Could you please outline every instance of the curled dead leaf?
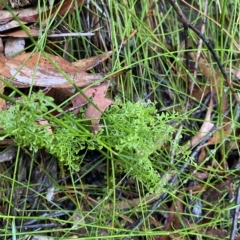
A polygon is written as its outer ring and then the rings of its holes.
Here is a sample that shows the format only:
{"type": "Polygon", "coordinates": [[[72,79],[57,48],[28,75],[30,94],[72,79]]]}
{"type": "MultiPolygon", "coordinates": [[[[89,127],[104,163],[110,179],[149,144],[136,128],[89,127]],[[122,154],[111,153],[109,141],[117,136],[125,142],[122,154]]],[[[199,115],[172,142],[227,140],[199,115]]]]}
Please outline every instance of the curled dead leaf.
{"type": "Polygon", "coordinates": [[[112,55],[112,51],[108,51],[108,52],[92,57],[91,57],[87,59],[82,59],[78,61],[72,63],[75,67],[79,67],[79,69],[86,71],[91,69],[96,66],[100,63],[104,61],[112,55]]]}
{"type": "Polygon", "coordinates": [[[59,57],[53,55],[49,55],[49,60],[43,54],[39,53],[25,53],[12,58],[9,58],[2,56],[0,60],[0,77],[11,82],[15,86],[19,88],[24,87],[28,87],[32,85],[37,86],[56,88],[72,88],[74,84],[79,87],[83,87],[87,86],[100,79],[104,77],[102,74],[90,74],[78,69],[78,67],[73,66],[71,63],[59,57]]]}
{"type": "MultiPolygon", "coordinates": [[[[36,7],[27,7],[29,8],[16,9],[11,12],[7,10],[0,10],[0,32],[4,31],[20,26],[20,24],[32,23],[37,21],[39,17],[39,9],[36,7]],[[12,15],[17,16],[18,20],[17,22],[13,19],[12,15]]],[[[64,15],[67,13],[73,12],[76,8],[82,6],[82,5],[84,1],[82,0],[75,0],[77,1],[70,0],[66,0],[64,1],[59,3],[54,6],[53,8],[46,11],[44,7],[41,11],[41,12],[45,14],[41,14],[41,18],[47,18],[57,13],[59,15],[64,15]]],[[[0,5],[0,9],[4,7],[0,5]]]]}
{"type": "Polygon", "coordinates": [[[196,135],[192,137],[191,141],[191,145],[192,147],[196,145],[210,132],[214,125],[211,121],[211,116],[213,109],[213,101],[211,98],[208,108],[208,110],[205,117],[204,121],[199,131],[196,135]]]}
{"type": "Polygon", "coordinates": [[[107,109],[107,107],[114,103],[115,102],[111,99],[105,97],[105,94],[108,88],[108,82],[107,84],[106,82],[94,87],[95,89],[94,97],[92,99],[93,103],[98,107],[98,109],[94,106],[93,105],[89,105],[85,113],[85,118],[93,119],[91,120],[93,131],[96,132],[100,130],[99,124],[102,113],[103,112],[107,109]]]}
{"type": "MultiPolygon", "coordinates": [[[[200,99],[204,97],[209,93],[214,93],[214,98],[217,104],[219,100],[218,96],[221,96],[222,113],[225,113],[228,108],[228,98],[225,92],[222,90],[221,75],[220,73],[216,71],[207,59],[203,57],[199,57],[199,69],[207,80],[209,84],[208,83],[209,87],[204,84],[203,84],[202,88],[195,90],[193,96],[197,98],[198,99],[200,99]]],[[[195,53],[191,52],[188,54],[190,55],[192,59],[196,59],[195,53]]]]}
{"type": "MultiPolygon", "coordinates": [[[[81,106],[87,103],[88,101],[83,95],[79,93],[79,94],[75,96],[75,97],[71,99],[72,104],[75,109],[74,112],[74,114],[78,114],[79,110],[79,106],[81,106]]],[[[92,87],[90,88],[89,88],[85,90],[84,89],[84,94],[89,98],[91,98],[96,91],[96,89],[92,87]]]]}
{"type": "MultiPolygon", "coordinates": [[[[12,14],[10,11],[6,10],[0,10],[0,32],[2,32],[10,29],[15,28],[20,26],[20,22],[15,20],[14,21],[13,15],[17,17],[19,19],[28,17],[30,15],[36,15],[37,13],[37,8],[35,7],[29,7],[31,8],[23,9],[12,10],[12,14]]],[[[34,22],[37,20],[32,19],[32,21],[25,21],[22,19],[21,22],[23,24],[34,22]]]]}

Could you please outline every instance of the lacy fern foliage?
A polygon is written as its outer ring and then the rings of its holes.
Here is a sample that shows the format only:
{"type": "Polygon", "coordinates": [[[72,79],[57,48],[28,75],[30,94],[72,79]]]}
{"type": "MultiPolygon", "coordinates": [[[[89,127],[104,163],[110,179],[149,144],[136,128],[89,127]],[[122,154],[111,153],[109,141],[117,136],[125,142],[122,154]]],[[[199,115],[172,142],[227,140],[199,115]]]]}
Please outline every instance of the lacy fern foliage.
{"type": "Polygon", "coordinates": [[[174,113],[170,114],[157,114],[157,110],[152,103],[135,103],[129,102],[123,103],[118,101],[105,112],[102,118],[102,129],[95,135],[91,133],[85,122],[73,115],[67,117],[63,115],[60,119],[53,117],[49,114],[49,107],[53,107],[53,99],[45,96],[42,92],[33,95],[29,98],[25,98],[23,103],[18,103],[7,110],[0,112],[0,124],[4,129],[6,135],[1,138],[9,137],[13,138],[17,145],[25,147],[30,147],[30,149],[36,151],[43,148],[73,169],[78,169],[80,160],[79,151],[87,147],[91,149],[99,149],[109,145],[114,152],[128,156],[132,161],[122,161],[122,170],[127,173],[128,171],[132,177],[140,181],[152,192],[157,188],[159,181],[159,174],[154,168],[150,156],[160,149],[167,141],[171,140],[171,136],[175,129],[169,123],[170,120],[174,120],[178,116],[174,113]],[[48,119],[48,125],[41,125],[37,123],[42,119],[48,119]],[[80,120],[83,128],[79,129],[80,120]],[[52,134],[47,127],[51,127],[52,134]]]}

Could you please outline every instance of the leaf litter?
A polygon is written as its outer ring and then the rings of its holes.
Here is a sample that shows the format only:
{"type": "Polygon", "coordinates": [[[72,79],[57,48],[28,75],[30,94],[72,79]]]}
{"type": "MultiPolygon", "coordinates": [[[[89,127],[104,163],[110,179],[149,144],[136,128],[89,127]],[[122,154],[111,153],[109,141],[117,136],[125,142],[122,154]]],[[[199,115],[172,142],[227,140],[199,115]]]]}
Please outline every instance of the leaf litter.
{"type": "MultiPolygon", "coordinates": [[[[199,104],[204,106],[200,114],[196,111],[192,113],[193,118],[202,118],[201,124],[193,125],[198,129],[193,136],[188,137],[187,147],[179,149],[191,151],[193,157],[187,171],[181,172],[181,168],[177,164],[177,170],[182,174],[188,172],[193,176],[193,180],[187,180],[185,185],[179,181],[173,182],[175,172],[170,174],[166,182],[172,183],[177,192],[172,191],[173,201],[168,199],[167,204],[163,202],[159,207],[160,213],[153,213],[149,219],[152,226],[147,227],[148,232],[154,226],[162,231],[161,236],[156,236],[155,239],[194,239],[182,235],[180,229],[195,227],[200,227],[194,234],[208,235],[215,239],[227,237],[230,233],[219,225],[212,227],[201,227],[198,223],[211,223],[211,219],[217,219],[218,211],[210,208],[214,205],[228,203],[228,199],[233,199],[235,195],[233,185],[234,179],[228,169],[238,166],[239,156],[234,160],[227,160],[222,149],[215,149],[222,159],[214,159],[209,160],[208,153],[212,151],[212,147],[225,141],[232,135],[233,118],[229,118],[229,98],[227,92],[222,89],[221,74],[214,69],[206,56],[200,56],[199,61],[199,72],[205,78],[206,84],[195,85],[193,91],[191,105],[199,104]],[[222,117],[222,126],[216,126],[216,108],[219,104],[222,117]],[[203,101],[209,96],[209,101],[203,104],[203,101]],[[205,168],[199,168],[200,163],[205,168]],[[186,215],[190,213],[190,217],[186,215]]],[[[108,96],[109,82],[108,73],[88,73],[92,69],[106,62],[117,49],[101,54],[80,60],[71,63],[63,58],[52,54],[32,53],[27,52],[11,57],[1,55],[0,62],[1,92],[2,96],[10,84],[22,91],[29,88],[40,89],[47,88],[50,96],[57,100],[57,96],[62,95],[58,100],[59,104],[70,98],[72,103],[52,115],[57,116],[72,109],[76,117],[84,110],[83,118],[90,120],[93,134],[101,131],[100,120],[104,111],[115,101],[108,96]],[[79,87],[80,91],[74,88],[79,87]],[[80,108],[85,105],[85,109],[80,108]]],[[[62,200],[60,196],[52,186],[58,181],[57,159],[46,153],[43,149],[37,152],[34,157],[39,164],[34,164],[34,171],[30,170],[31,158],[26,149],[21,154],[21,161],[18,171],[17,181],[21,183],[27,179],[27,172],[31,172],[33,179],[31,183],[37,186],[30,186],[27,196],[19,186],[13,186],[14,204],[23,208],[22,198],[32,204],[28,210],[39,217],[45,217],[51,219],[57,212],[39,215],[38,208],[47,211],[41,203],[42,196],[35,193],[46,194],[47,203],[52,207],[52,203],[56,198],[62,206],[61,214],[68,215],[71,208],[66,207],[71,201],[62,200]]],[[[81,207],[86,215],[96,206],[102,206],[104,212],[104,204],[102,205],[97,196],[91,189],[94,184],[98,187],[105,184],[104,179],[101,174],[106,172],[106,163],[101,160],[96,163],[96,159],[102,159],[102,155],[93,151],[86,151],[83,146],[80,151],[85,151],[86,163],[83,163],[90,168],[94,163],[97,169],[87,172],[84,182],[83,194],[81,207]]],[[[124,195],[124,199],[113,204],[106,202],[105,206],[108,211],[116,208],[124,212],[119,215],[121,220],[120,224],[112,223],[117,228],[123,226],[131,228],[138,219],[138,214],[129,217],[124,211],[138,205],[142,197],[146,197],[146,205],[151,209],[168,189],[164,189],[162,193],[141,196],[133,190],[135,186],[134,180],[126,179],[124,187],[128,186],[132,191],[119,190],[119,199],[124,195]]],[[[20,37],[28,37],[22,32],[14,32],[19,23],[13,19],[11,14],[1,5],[0,16],[0,28],[1,36],[5,38],[9,36],[20,37]]],[[[43,12],[48,17],[52,17],[58,10],[58,14],[63,16],[68,13],[73,12],[82,5],[84,1],[78,1],[74,4],[69,0],[57,4],[51,9],[43,12]]],[[[38,21],[39,15],[36,7],[27,7],[23,9],[17,9],[13,12],[23,25],[38,21]]],[[[9,167],[8,161],[13,161],[17,148],[13,145],[13,150],[2,154],[0,170],[1,176],[6,175],[1,184],[2,189],[10,184],[6,181],[9,173],[5,174],[5,170],[9,167]]],[[[75,234],[87,235],[87,228],[80,226],[79,222],[86,224],[92,220],[95,216],[90,220],[75,208],[72,216],[79,216],[74,218],[72,226],[79,224],[75,234]]],[[[40,220],[29,222],[17,221],[17,229],[21,229],[20,224],[25,230],[45,228],[40,220]]],[[[53,128],[47,119],[36,119],[35,124],[48,132],[49,136],[54,135],[53,128]]],[[[74,191],[67,185],[71,183],[69,174],[65,179],[59,180],[65,183],[66,189],[73,198],[76,187],[74,191]]],[[[154,6],[151,6],[145,17],[150,23],[155,16],[154,6]]],[[[165,86],[161,88],[169,102],[175,98],[165,86]]],[[[75,183],[80,183],[79,176],[85,174],[83,166],[81,171],[74,174],[75,183]]],[[[138,30],[134,30],[127,40],[123,40],[122,44],[127,45],[136,34],[138,30]]],[[[55,227],[64,228],[64,224],[51,225],[50,220],[46,228],[55,227]]],[[[7,202],[3,201],[1,213],[6,214],[7,202]]],[[[6,108],[6,100],[1,98],[0,106],[2,110],[6,108]]],[[[109,230],[101,230],[97,234],[105,235],[109,234],[109,230]]],[[[238,78],[239,71],[231,68],[231,72],[238,78]]],[[[197,57],[191,51],[189,55],[193,61],[197,57]]],[[[8,197],[2,190],[0,198],[4,199],[8,197]]],[[[159,175],[159,179],[166,183],[163,175],[159,175]]],[[[176,73],[182,73],[181,69],[176,66],[176,73]]],[[[2,226],[6,225],[6,220],[0,220],[2,226]]],[[[239,239],[238,232],[234,232],[235,239],[239,239]]],[[[31,34],[36,37],[40,33],[35,31],[31,34]]],[[[233,145],[229,145],[228,151],[233,151],[233,145]]],[[[19,216],[18,212],[12,212],[13,215],[19,216]]],[[[233,216],[233,211],[229,211],[229,215],[233,216]]],[[[120,184],[122,178],[117,176],[120,184]]],[[[112,78],[117,78],[116,73],[112,78]]],[[[122,165],[116,160],[116,164],[122,165]]],[[[181,79],[186,82],[186,78],[181,79]]],[[[154,97],[149,94],[149,98],[154,97]]]]}

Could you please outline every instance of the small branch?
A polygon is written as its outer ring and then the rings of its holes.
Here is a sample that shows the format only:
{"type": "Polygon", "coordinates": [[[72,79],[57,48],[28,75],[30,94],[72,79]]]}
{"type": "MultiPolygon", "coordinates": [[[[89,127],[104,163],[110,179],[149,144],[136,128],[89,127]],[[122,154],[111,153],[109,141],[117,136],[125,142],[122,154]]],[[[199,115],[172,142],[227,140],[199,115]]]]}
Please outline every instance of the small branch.
{"type": "Polygon", "coordinates": [[[205,44],[211,53],[214,59],[217,63],[222,74],[234,97],[239,105],[240,105],[240,99],[239,99],[237,94],[229,79],[228,78],[226,71],[225,71],[223,66],[213,47],[210,41],[196,28],[190,23],[185,15],[177,4],[178,3],[174,0],[167,0],[174,9],[177,14],[181,20],[184,26],[184,28],[189,28],[193,30],[205,44]]]}
{"type": "MultiPolygon", "coordinates": [[[[16,226],[14,230],[28,231],[29,230],[34,229],[38,229],[38,230],[40,229],[51,228],[49,229],[54,228],[59,228],[63,226],[65,224],[57,223],[52,223],[46,224],[42,223],[44,224],[40,224],[25,226],[16,226]]],[[[12,228],[8,227],[9,230],[12,230],[12,228]]]]}
{"type": "Polygon", "coordinates": [[[96,34],[92,32],[72,32],[70,33],[51,33],[46,36],[49,37],[53,38],[59,37],[72,37],[87,36],[93,36],[96,34]]]}
{"type": "MultiPolygon", "coordinates": [[[[197,75],[198,63],[200,58],[202,45],[203,40],[201,39],[200,39],[198,44],[198,48],[197,52],[195,65],[194,76],[196,79],[197,75]]],[[[208,0],[205,1],[204,13],[202,21],[201,32],[202,36],[203,35],[205,31],[206,19],[207,12],[208,8],[208,0]]]]}
{"type": "MultiPolygon", "coordinates": [[[[194,71],[194,77],[196,80],[197,76],[197,73],[199,61],[201,53],[202,45],[203,42],[201,38],[198,43],[198,47],[197,51],[195,64],[194,71]]],[[[203,19],[202,20],[201,33],[204,34],[205,30],[206,21],[206,17],[208,8],[208,0],[206,0],[205,3],[203,19]]],[[[190,90],[190,94],[192,94],[193,88],[193,86],[190,90]]],[[[193,85],[194,87],[194,83],[193,81],[193,85]]]]}

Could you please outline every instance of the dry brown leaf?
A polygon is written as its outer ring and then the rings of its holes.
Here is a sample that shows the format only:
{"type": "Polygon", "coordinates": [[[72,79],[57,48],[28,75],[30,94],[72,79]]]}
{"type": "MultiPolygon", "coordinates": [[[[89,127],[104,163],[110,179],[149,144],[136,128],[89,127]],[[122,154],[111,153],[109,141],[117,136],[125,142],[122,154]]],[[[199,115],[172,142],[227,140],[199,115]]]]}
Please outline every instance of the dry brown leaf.
{"type": "Polygon", "coordinates": [[[108,82],[107,84],[106,82],[94,87],[95,91],[94,96],[92,99],[93,103],[97,105],[97,107],[102,111],[100,111],[93,106],[94,105],[89,105],[85,113],[85,118],[93,119],[91,120],[93,131],[96,132],[100,130],[99,124],[100,120],[100,118],[102,114],[108,106],[114,103],[114,101],[110,99],[105,97],[105,94],[108,88],[108,82]]]}
{"type": "MultiPolygon", "coordinates": [[[[53,16],[56,12],[60,15],[64,15],[67,13],[73,12],[75,10],[76,6],[79,7],[83,4],[83,0],[72,1],[74,0],[65,0],[62,4],[61,2],[57,4],[53,7],[53,8],[46,11],[42,11],[41,18],[44,19],[49,18],[49,15],[53,16]]],[[[38,7],[27,7],[29,8],[12,10],[13,14],[18,18],[21,23],[21,24],[32,23],[37,21],[39,17],[38,11],[38,7]]],[[[20,26],[19,22],[14,20],[11,13],[7,10],[0,10],[0,32],[4,31],[20,26]]]]}
{"type": "MultiPolygon", "coordinates": [[[[160,237],[159,239],[161,240],[178,239],[179,235],[180,234],[174,233],[176,234],[171,234],[171,231],[176,230],[182,228],[182,222],[181,215],[183,212],[183,205],[182,201],[184,197],[183,196],[179,196],[178,199],[175,199],[172,204],[170,210],[170,212],[166,220],[165,226],[163,230],[169,233],[160,237]]],[[[187,238],[180,238],[184,240],[187,238]]]]}
{"type": "MultiPolygon", "coordinates": [[[[76,6],[79,7],[83,4],[84,1],[82,0],[75,0],[77,1],[71,0],[66,0],[57,4],[51,9],[48,10],[44,12],[41,17],[44,19],[49,18],[49,15],[53,16],[56,12],[59,15],[64,15],[68,13],[72,12],[75,10],[76,6]]],[[[27,16],[23,16],[19,17],[20,20],[26,22],[34,22],[38,20],[39,16],[39,14],[35,14],[31,15],[30,14],[27,16]]]]}
{"type": "Polygon", "coordinates": [[[231,184],[232,182],[231,178],[229,178],[218,184],[216,184],[212,187],[208,187],[203,196],[203,199],[205,202],[214,204],[218,202],[226,192],[229,192],[231,188],[231,184]]]}
{"type": "Polygon", "coordinates": [[[199,143],[210,131],[213,127],[214,125],[211,121],[211,115],[213,108],[213,102],[211,98],[209,105],[208,110],[205,117],[204,121],[199,131],[196,135],[192,137],[191,142],[191,147],[193,147],[199,143]]]}
{"type": "MultiPolygon", "coordinates": [[[[212,145],[223,142],[223,140],[227,138],[229,135],[230,137],[231,131],[232,133],[231,121],[228,121],[229,122],[225,122],[224,126],[214,133],[214,134],[204,146],[211,145],[212,145]],[[220,132],[221,131],[223,132],[220,132]]],[[[225,121],[227,121],[227,120],[226,118],[225,121]]]]}
{"type": "MultiPolygon", "coordinates": [[[[202,73],[206,78],[207,79],[210,86],[206,87],[204,86],[201,90],[203,94],[204,92],[204,96],[208,93],[214,93],[214,98],[216,103],[218,103],[218,95],[220,99],[221,97],[222,113],[223,114],[228,110],[229,106],[228,102],[228,98],[225,92],[223,91],[222,90],[220,78],[220,74],[212,67],[210,65],[208,61],[202,57],[199,60],[199,68],[202,73]]],[[[221,133],[218,131],[215,132],[212,137],[204,146],[210,145],[222,142],[222,140],[226,138],[231,132],[231,125],[229,119],[225,117],[223,120],[223,130],[219,130],[224,132],[221,133]]],[[[195,59],[195,55],[192,51],[191,53],[189,53],[192,59],[195,59]]],[[[205,124],[203,124],[207,126],[203,126],[211,128],[211,125],[205,124]]]]}
{"type": "MultiPolygon", "coordinates": [[[[208,92],[215,93],[215,96],[214,97],[217,104],[218,102],[217,96],[221,96],[222,106],[222,113],[224,114],[225,112],[228,108],[228,100],[227,96],[224,91],[222,92],[221,93],[222,89],[220,79],[221,74],[217,72],[210,64],[205,58],[201,57],[199,59],[199,68],[202,73],[206,79],[207,79],[210,86],[211,87],[206,87],[204,83],[204,85],[201,89],[201,94],[205,94],[199,96],[198,91],[195,90],[194,97],[197,97],[198,99],[203,98],[207,94],[210,93],[208,92]]],[[[196,54],[192,52],[189,53],[189,54],[194,61],[196,58],[196,54]]]]}
{"type": "Polygon", "coordinates": [[[65,14],[73,12],[76,8],[77,7],[79,8],[84,2],[84,0],[65,0],[63,3],[61,2],[57,4],[50,10],[48,10],[48,13],[52,12],[51,13],[52,15],[56,13],[57,11],[57,14],[61,15],[65,15],[65,14]]]}
{"type": "MultiPolygon", "coordinates": [[[[12,18],[12,13],[7,10],[0,10],[0,32],[2,32],[10,29],[15,28],[20,26],[18,21],[15,21],[13,17],[12,18]]],[[[35,7],[30,7],[32,8],[14,10],[12,11],[15,16],[20,19],[21,18],[29,17],[27,16],[31,15],[36,15],[37,13],[37,8],[35,7]]],[[[23,24],[34,22],[37,20],[27,21],[27,18],[25,21],[22,19],[21,22],[23,24]]]]}
{"type": "Polygon", "coordinates": [[[201,180],[205,180],[209,178],[210,174],[207,172],[196,172],[192,174],[194,175],[193,176],[198,179],[201,180]]]}
{"type": "Polygon", "coordinates": [[[112,51],[108,51],[108,52],[92,57],[91,57],[87,59],[82,59],[78,61],[72,63],[74,66],[79,68],[79,70],[81,70],[86,71],[91,69],[98,65],[100,63],[104,61],[109,58],[112,54],[112,51]]]}
{"type": "MultiPolygon", "coordinates": [[[[228,239],[229,235],[229,232],[227,230],[221,229],[214,227],[216,228],[206,228],[200,229],[200,233],[202,233],[206,236],[209,236],[209,239],[228,239]]],[[[235,236],[235,240],[240,240],[240,237],[239,236],[235,236]]]]}
{"type": "Polygon", "coordinates": [[[206,156],[206,152],[205,148],[201,148],[200,151],[199,158],[198,156],[198,160],[199,166],[204,160],[205,162],[206,156]]]}
{"type": "MultiPolygon", "coordinates": [[[[83,95],[79,93],[79,94],[74,97],[71,101],[74,109],[74,114],[77,114],[79,111],[79,106],[81,106],[87,103],[88,101],[83,95]]],[[[84,89],[84,94],[89,98],[91,98],[96,91],[97,90],[93,87],[89,88],[85,90],[84,89]]]]}
{"type": "Polygon", "coordinates": [[[52,128],[49,126],[49,122],[46,120],[40,120],[35,123],[38,125],[42,125],[44,127],[45,126],[47,131],[51,134],[53,134],[52,128]]]}
{"type": "Polygon", "coordinates": [[[39,36],[40,32],[42,35],[42,31],[41,31],[37,29],[26,28],[26,30],[21,30],[23,29],[17,30],[16,30],[9,32],[5,32],[1,34],[0,33],[0,37],[7,37],[24,38],[29,38],[29,35],[33,37],[39,36]]]}
{"type": "Polygon", "coordinates": [[[53,63],[57,65],[75,85],[79,87],[83,87],[87,86],[100,79],[103,78],[103,74],[90,74],[83,71],[74,66],[69,62],[59,57],[52,55],[48,55],[51,61],[44,57],[44,55],[39,53],[25,53],[12,58],[8,58],[3,55],[0,59],[0,77],[10,81],[15,86],[19,88],[24,87],[29,87],[30,85],[46,87],[55,88],[73,88],[73,84],[69,82],[63,74],[56,69],[53,63]]]}
{"type": "Polygon", "coordinates": [[[238,79],[239,81],[240,79],[240,70],[238,70],[231,68],[231,73],[235,75],[238,79]]]}

